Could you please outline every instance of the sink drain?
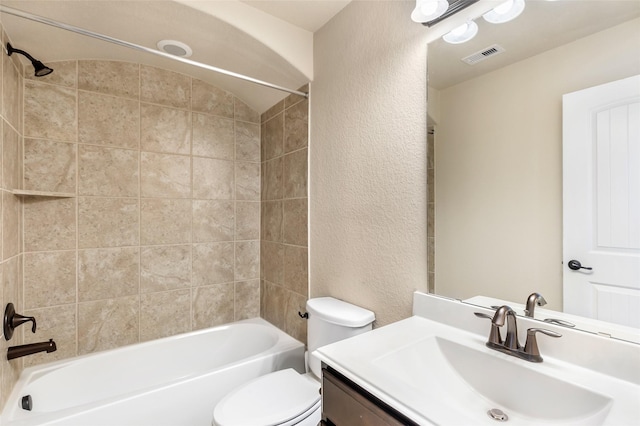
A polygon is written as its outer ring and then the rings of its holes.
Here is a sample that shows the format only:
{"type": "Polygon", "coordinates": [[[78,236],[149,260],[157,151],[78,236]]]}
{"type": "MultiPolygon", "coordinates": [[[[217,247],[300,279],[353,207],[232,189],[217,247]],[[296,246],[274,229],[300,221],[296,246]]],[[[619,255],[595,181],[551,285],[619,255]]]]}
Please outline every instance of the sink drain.
{"type": "Polygon", "coordinates": [[[502,410],[495,408],[490,410],[487,413],[492,419],[503,422],[508,421],[508,417],[506,413],[505,414],[502,410]]]}

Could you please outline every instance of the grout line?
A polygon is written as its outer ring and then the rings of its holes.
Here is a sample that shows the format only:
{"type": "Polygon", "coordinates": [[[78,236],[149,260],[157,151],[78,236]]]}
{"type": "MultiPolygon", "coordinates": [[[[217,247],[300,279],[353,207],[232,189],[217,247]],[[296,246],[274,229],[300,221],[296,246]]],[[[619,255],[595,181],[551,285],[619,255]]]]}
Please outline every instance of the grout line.
{"type": "Polygon", "coordinates": [[[76,218],[75,229],[76,236],[75,247],[75,312],[75,355],[79,355],[80,351],[80,300],[79,294],[80,266],[79,235],[79,203],[80,181],[80,154],[79,143],[80,111],[78,90],[79,82],[79,63],[75,60],[75,78],[76,100],[76,159],[75,194],[76,194],[75,205],[75,213],[76,218]]]}
{"type": "Polygon", "coordinates": [[[142,250],[141,246],[142,238],[142,99],[142,76],[141,67],[138,63],[138,104],[137,108],[138,112],[138,137],[137,141],[138,149],[138,165],[137,194],[138,216],[138,272],[137,276],[138,284],[137,294],[138,298],[138,342],[142,342],[142,291],[141,286],[142,264],[142,250]]]}
{"type": "Polygon", "coordinates": [[[193,109],[193,78],[190,79],[190,92],[189,125],[189,141],[190,163],[191,202],[190,256],[190,275],[189,298],[189,324],[188,330],[194,330],[194,323],[196,290],[194,284],[194,275],[193,271],[194,255],[194,221],[193,217],[194,191],[194,172],[193,139],[193,130],[195,118],[193,109]]]}

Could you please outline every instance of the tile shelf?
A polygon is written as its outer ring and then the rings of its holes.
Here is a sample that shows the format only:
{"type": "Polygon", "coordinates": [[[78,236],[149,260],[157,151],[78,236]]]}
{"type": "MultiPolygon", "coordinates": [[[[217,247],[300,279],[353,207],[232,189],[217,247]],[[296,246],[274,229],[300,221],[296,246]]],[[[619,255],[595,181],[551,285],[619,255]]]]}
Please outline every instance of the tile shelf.
{"type": "Polygon", "coordinates": [[[71,198],[76,196],[72,193],[59,192],[39,191],[27,190],[16,189],[8,191],[17,196],[28,196],[41,197],[62,198],[71,198]]]}

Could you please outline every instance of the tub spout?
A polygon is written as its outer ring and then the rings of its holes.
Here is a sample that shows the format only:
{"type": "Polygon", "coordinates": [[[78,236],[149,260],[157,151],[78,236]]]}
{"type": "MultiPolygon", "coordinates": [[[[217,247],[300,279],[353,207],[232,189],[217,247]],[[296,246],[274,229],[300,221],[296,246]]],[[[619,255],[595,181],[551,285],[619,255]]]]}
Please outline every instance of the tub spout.
{"type": "Polygon", "coordinates": [[[53,352],[57,350],[56,343],[51,339],[47,342],[42,342],[9,347],[7,354],[7,359],[9,360],[45,351],[49,353],[53,352]]]}

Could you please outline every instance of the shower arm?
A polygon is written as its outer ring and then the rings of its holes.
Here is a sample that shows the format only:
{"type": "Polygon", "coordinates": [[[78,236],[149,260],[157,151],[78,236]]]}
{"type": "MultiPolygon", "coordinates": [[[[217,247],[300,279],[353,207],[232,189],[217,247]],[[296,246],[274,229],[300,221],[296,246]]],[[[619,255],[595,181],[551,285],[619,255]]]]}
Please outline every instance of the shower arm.
{"type": "Polygon", "coordinates": [[[290,93],[308,98],[308,93],[296,90],[290,89],[234,72],[198,62],[146,47],[115,38],[78,27],[9,7],[0,4],[0,12],[15,16],[61,29],[107,42],[169,59],[232,77],[273,89],[290,93]]]}

